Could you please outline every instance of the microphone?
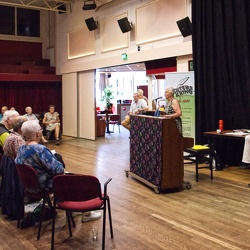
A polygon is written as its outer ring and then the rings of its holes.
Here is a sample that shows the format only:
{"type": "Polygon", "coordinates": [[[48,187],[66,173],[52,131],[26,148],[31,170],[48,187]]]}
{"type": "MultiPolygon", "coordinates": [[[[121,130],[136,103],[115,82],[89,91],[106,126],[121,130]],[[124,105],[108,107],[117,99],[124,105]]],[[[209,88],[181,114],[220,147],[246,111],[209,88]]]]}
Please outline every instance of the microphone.
{"type": "Polygon", "coordinates": [[[160,97],[153,99],[156,100],[163,98],[162,96],[160,97]]]}

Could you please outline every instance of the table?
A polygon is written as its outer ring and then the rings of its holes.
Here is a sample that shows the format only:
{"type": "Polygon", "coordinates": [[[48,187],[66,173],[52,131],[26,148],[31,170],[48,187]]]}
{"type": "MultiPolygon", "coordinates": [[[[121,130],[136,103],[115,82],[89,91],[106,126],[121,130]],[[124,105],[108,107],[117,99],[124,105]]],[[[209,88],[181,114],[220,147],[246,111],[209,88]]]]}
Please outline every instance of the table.
{"type": "Polygon", "coordinates": [[[99,117],[105,118],[106,122],[106,133],[111,134],[109,133],[113,133],[113,131],[110,131],[109,128],[109,120],[111,116],[116,115],[118,114],[109,113],[105,113],[107,114],[97,114],[98,118],[99,117]]]}
{"type": "MultiPolygon", "coordinates": [[[[241,165],[242,163],[242,158],[243,150],[244,146],[245,136],[249,134],[250,136],[250,133],[238,133],[233,131],[235,130],[224,130],[223,132],[219,133],[215,132],[217,131],[204,132],[204,136],[208,137],[209,139],[209,144],[211,148],[211,149],[216,150],[216,151],[221,163],[221,168],[223,169],[225,165],[241,165]]],[[[217,169],[220,170],[222,169],[217,169]]]]}

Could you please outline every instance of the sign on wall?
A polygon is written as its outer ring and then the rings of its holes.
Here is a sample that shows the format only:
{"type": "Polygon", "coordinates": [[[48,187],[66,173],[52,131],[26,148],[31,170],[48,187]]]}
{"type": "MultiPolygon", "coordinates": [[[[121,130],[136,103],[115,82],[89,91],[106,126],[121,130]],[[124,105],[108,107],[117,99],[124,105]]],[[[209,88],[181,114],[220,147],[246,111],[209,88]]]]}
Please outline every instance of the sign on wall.
{"type": "Polygon", "coordinates": [[[179,100],[182,111],[182,116],[183,136],[186,137],[191,137],[195,139],[195,100],[194,77],[194,72],[189,71],[191,72],[171,73],[165,73],[165,87],[173,87],[175,90],[175,95],[174,93],[175,98],[179,100]]]}

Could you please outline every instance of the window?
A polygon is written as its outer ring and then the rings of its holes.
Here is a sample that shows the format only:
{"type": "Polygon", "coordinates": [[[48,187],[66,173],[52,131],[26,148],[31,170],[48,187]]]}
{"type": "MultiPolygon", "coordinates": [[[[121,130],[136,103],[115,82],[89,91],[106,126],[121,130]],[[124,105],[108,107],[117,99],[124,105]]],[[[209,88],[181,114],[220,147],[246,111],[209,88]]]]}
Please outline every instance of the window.
{"type": "Polygon", "coordinates": [[[0,34],[15,35],[15,8],[13,7],[0,6],[0,21],[1,19],[0,26],[0,34]]]}
{"type": "Polygon", "coordinates": [[[12,7],[0,6],[0,34],[11,35],[23,36],[36,37],[40,37],[40,12],[37,10],[35,10],[19,8],[12,7]],[[17,19],[15,21],[15,17],[16,15],[17,19]],[[15,28],[15,24],[16,22],[16,26],[15,28]]]}
{"type": "Polygon", "coordinates": [[[22,36],[40,37],[40,15],[39,11],[35,10],[25,9],[17,8],[17,35],[22,36]]]}

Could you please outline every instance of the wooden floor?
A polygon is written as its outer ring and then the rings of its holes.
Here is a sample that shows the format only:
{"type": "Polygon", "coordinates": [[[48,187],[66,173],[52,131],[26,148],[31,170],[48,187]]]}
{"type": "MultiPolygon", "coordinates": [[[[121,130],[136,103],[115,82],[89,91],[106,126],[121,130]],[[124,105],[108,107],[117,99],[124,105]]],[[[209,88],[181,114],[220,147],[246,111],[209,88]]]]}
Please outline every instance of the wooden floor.
{"type": "MultiPolygon", "coordinates": [[[[158,250],[202,249],[206,250],[227,249],[237,250],[242,249],[250,249],[250,189],[248,185],[250,181],[250,169],[241,169],[237,167],[229,167],[223,170],[214,172],[214,180],[210,180],[209,169],[203,169],[199,171],[199,183],[195,182],[194,165],[185,165],[185,173],[184,180],[192,182],[192,189],[184,189],[178,192],[159,194],[155,194],[153,190],[134,179],[126,176],[124,170],[129,170],[129,132],[121,128],[121,135],[116,130],[115,133],[93,141],[64,137],[60,146],[48,144],[49,149],[56,149],[63,157],[69,172],[89,174],[95,175],[104,183],[109,177],[113,179],[109,185],[108,189],[111,200],[114,234],[114,238],[111,240],[108,226],[106,232],[106,249],[113,249],[130,250],[135,249],[142,250],[147,249],[158,250]]],[[[76,227],[73,231],[73,236],[69,239],[64,213],[58,213],[56,224],[55,249],[101,249],[101,220],[84,223],[81,223],[81,214],[75,215],[76,227]],[[91,228],[98,226],[100,238],[96,243],[92,241],[91,228]]],[[[0,220],[0,249],[50,249],[51,229],[51,222],[44,223],[41,239],[36,241],[37,227],[22,229],[16,228],[16,221],[10,221],[2,214],[0,220]]]]}

